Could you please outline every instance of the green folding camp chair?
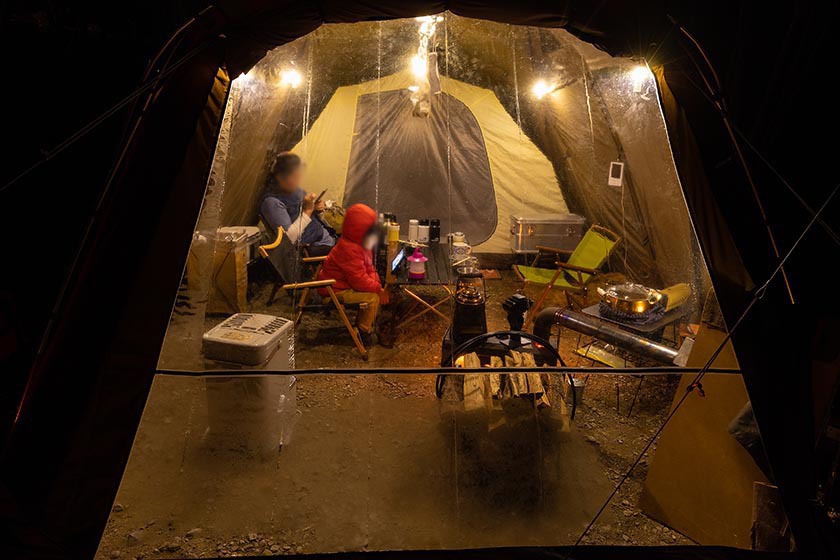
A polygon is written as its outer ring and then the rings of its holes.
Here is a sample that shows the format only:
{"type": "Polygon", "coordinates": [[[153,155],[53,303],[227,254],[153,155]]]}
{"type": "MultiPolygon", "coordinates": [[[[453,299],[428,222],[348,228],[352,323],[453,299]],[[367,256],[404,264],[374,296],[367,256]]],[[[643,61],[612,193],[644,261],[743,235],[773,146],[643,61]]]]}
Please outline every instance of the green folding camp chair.
{"type": "Polygon", "coordinates": [[[527,330],[544,303],[551,289],[556,286],[565,293],[569,304],[584,307],[588,284],[593,276],[597,275],[620,240],[619,236],[603,226],[592,225],[572,252],[549,247],[537,246],[538,253],[532,264],[536,265],[539,261],[542,253],[554,253],[557,269],[551,269],[534,266],[513,265],[514,272],[526,284],[535,284],[545,286],[537,301],[529,313],[528,318],[523,328],[527,330]],[[566,262],[560,261],[557,257],[564,254],[569,256],[566,262]]]}

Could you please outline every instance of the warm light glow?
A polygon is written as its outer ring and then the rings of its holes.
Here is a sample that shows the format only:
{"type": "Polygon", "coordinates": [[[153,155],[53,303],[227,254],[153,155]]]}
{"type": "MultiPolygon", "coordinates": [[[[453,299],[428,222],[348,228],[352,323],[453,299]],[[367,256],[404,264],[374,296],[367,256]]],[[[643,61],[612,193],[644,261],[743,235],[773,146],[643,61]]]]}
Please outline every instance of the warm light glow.
{"type": "Polygon", "coordinates": [[[301,84],[303,79],[301,73],[294,69],[290,69],[281,72],[280,79],[280,86],[288,86],[292,88],[296,88],[301,84]]]}
{"type": "Polygon", "coordinates": [[[426,78],[428,71],[428,65],[427,58],[423,57],[418,54],[411,58],[411,67],[413,75],[418,78],[426,78]]]}
{"type": "Polygon", "coordinates": [[[427,81],[429,73],[429,53],[430,43],[436,31],[436,26],[438,22],[443,21],[443,16],[424,16],[415,18],[420,24],[418,30],[419,40],[417,52],[411,59],[411,69],[414,76],[421,81],[427,81]]]}
{"type": "Polygon", "coordinates": [[[544,80],[539,80],[533,84],[532,89],[532,93],[537,99],[541,99],[552,92],[556,89],[555,87],[544,80]]]}
{"type": "Polygon", "coordinates": [[[419,91],[419,86],[413,85],[407,87],[407,89],[413,93],[415,93],[419,91]]]}
{"type": "Polygon", "coordinates": [[[648,66],[644,65],[638,65],[631,70],[630,74],[630,78],[633,84],[633,91],[640,94],[645,83],[652,79],[653,75],[648,66]]]}

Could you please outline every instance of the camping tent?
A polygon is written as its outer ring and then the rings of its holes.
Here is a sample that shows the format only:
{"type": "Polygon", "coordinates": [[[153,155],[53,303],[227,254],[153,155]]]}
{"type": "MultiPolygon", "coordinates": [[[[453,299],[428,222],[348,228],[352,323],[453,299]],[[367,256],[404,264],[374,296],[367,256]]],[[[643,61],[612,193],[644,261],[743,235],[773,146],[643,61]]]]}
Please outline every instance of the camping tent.
{"type": "MultiPolygon", "coordinates": [[[[2,464],[3,475],[16,481],[7,487],[26,521],[18,531],[65,552],[60,557],[91,557],[107,518],[150,384],[202,200],[232,76],[250,68],[272,48],[302,36],[326,22],[356,22],[435,13],[447,8],[466,16],[526,25],[563,28],[614,53],[632,52],[632,45],[654,45],[665,65],[658,77],[671,143],[691,213],[725,317],[733,325],[750,299],[751,277],[764,278],[773,267],[760,217],[748,197],[732,200],[745,187],[740,168],[725,165],[732,151],[719,117],[697,85],[700,81],[695,59],[687,56],[660,3],[546,2],[449,2],[219,2],[189,22],[153,61],[150,76],[162,75],[139,108],[112,182],[106,189],[52,322],[31,373],[15,429],[6,446],[2,464]],[[91,347],[91,333],[103,334],[96,347],[91,347]],[[107,300],[109,313],[92,313],[107,300]],[[39,525],[41,533],[31,532],[27,523],[39,525]]],[[[777,481],[780,485],[798,546],[807,551],[818,549],[820,524],[812,503],[815,487],[810,384],[811,360],[802,353],[772,353],[764,350],[775,348],[810,348],[818,323],[781,303],[774,291],[742,323],[733,340],[777,481]]],[[[786,20],[777,39],[787,30],[810,31],[806,25],[786,20]]],[[[756,65],[750,59],[731,62],[734,74],[756,65]]],[[[761,71],[780,70],[770,58],[757,66],[761,71]]],[[[735,17],[719,4],[714,19],[735,17]]],[[[716,60],[734,59],[724,43],[716,60]]]]}
{"type": "Polygon", "coordinates": [[[445,210],[450,197],[459,206],[451,211],[452,226],[445,211],[441,231],[463,231],[480,252],[508,253],[507,217],[521,210],[525,198],[532,213],[568,212],[551,164],[533,143],[521,134],[519,128],[491,91],[443,77],[440,104],[428,119],[412,116],[408,87],[414,82],[406,72],[375,81],[339,88],[315,123],[306,138],[294,150],[304,153],[311,170],[309,188],[315,191],[332,186],[336,188],[336,197],[346,205],[376,199],[376,193],[370,191],[375,182],[367,179],[375,172],[377,153],[372,147],[378,128],[386,138],[379,140],[387,150],[379,155],[381,195],[390,199],[380,201],[379,207],[392,209],[397,215],[406,216],[421,209],[445,210]],[[446,146],[449,142],[459,147],[451,153],[452,193],[447,186],[446,146]],[[384,103],[386,127],[377,123],[376,102],[384,103]],[[430,140],[426,130],[432,130],[432,150],[416,145],[430,140]],[[429,205],[429,194],[437,200],[429,205]]]}
{"type": "Polygon", "coordinates": [[[409,89],[414,82],[409,72],[402,72],[382,79],[338,88],[306,136],[294,149],[305,157],[309,171],[308,188],[315,192],[326,189],[346,206],[356,202],[368,202],[402,216],[417,216],[421,212],[439,212],[442,231],[464,231],[478,252],[509,253],[508,217],[527,208],[533,214],[569,212],[550,161],[522,132],[492,91],[442,77],[442,93],[434,97],[430,118],[413,116],[409,89]],[[382,151],[376,150],[377,130],[382,151]],[[447,151],[447,145],[455,145],[458,149],[447,151]],[[447,153],[452,158],[447,166],[447,153]]]}

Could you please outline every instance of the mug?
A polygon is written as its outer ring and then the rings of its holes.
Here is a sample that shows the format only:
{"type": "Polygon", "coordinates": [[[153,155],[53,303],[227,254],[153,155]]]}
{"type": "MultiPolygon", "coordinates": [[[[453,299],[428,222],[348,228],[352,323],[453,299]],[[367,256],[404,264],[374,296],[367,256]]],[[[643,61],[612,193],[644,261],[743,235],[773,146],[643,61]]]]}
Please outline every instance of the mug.
{"type": "Polygon", "coordinates": [[[457,241],[452,243],[452,254],[457,256],[464,257],[470,255],[472,247],[466,243],[462,241],[457,241]]]}

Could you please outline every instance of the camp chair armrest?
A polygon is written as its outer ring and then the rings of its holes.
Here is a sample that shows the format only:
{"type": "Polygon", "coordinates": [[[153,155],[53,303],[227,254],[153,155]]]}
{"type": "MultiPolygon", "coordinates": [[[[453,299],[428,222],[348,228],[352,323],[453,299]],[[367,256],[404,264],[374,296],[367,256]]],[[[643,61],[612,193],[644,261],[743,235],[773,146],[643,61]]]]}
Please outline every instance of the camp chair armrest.
{"type": "Polygon", "coordinates": [[[522,282],[526,281],[526,279],[519,269],[519,265],[513,264],[512,268],[519,281],[523,281],[522,282]]]}
{"type": "Polygon", "coordinates": [[[277,227],[277,236],[275,240],[269,244],[259,246],[258,251],[263,258],[268,258],[268,251],[275,249],[279,246],[283,238],[284,234],[284,229],[281,227],[277,227]]]}
{"type": "Polygon", "coordinates": [[[326,280],[322,280],[303,282],[298,283],[284,284],[282,287],[283,289],[290,290],[310,288],[320,288],[332,286],[336,283],[336,279],[328,279],[326,280]]]}
{"type": "Polygon", "coordinates": [[[574,251],[544,246],[540,245],[536,245],[535,248],[540,252],[551,252],[559,254],[571,255],[574,251]]]}
{"type": "Polygon", "coordinates": [[[325,254],[324,256],[306,257],[302,257],[302,262],[307,263],[313,263],[322,262],[326,260],[327,256],[325,254]]]}
{"type": "Polygon", "coordinates": [[[559,262],[554,263],[560,268],[577,272],[586,273],[586,274],[595,275],[600,272],[596,269],[589,268],[573,265],[567,263],[558,261],[559,262]]]}

